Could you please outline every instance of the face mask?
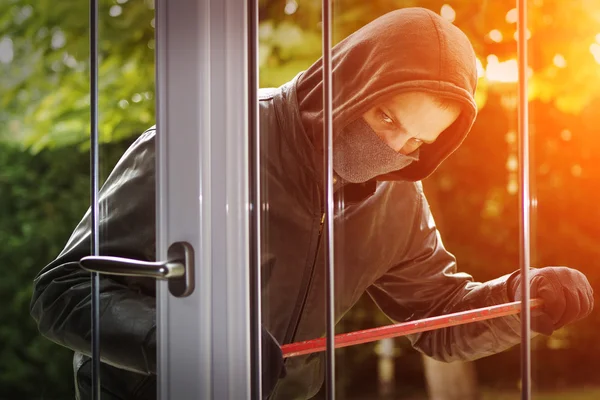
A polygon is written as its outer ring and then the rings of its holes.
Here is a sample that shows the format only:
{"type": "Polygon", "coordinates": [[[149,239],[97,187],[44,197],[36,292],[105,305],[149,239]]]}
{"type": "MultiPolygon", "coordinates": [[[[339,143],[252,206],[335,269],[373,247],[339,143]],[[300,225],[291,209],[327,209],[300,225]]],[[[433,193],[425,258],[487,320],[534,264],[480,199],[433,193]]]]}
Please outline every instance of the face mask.
{"type": "Polygon", "coordinates": [[[418,160],[418,149],[409,155],[405,155],[395,151],[384,142],[371,128],[362,117],[346,126],[333,143],[333,169],[343,180],[353,183],[362,183],[380,175],[399,170],[418,160]]]}

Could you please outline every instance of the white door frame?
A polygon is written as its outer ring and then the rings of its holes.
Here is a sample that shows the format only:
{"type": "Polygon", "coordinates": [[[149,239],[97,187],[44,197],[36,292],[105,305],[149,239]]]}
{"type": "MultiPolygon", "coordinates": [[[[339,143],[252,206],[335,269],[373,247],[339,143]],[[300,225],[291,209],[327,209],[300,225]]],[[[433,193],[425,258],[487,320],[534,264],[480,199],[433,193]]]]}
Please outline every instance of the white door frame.
{"type": "Polygon", "coordinates": [[[250,399],[251,375],[248,191],[248,102],[247,2],[237,0],[157,0],[156,19],[157,117],[157,260],[166,260],[169,244],[184,240],[193,246],[195,253],[194,291],[187,297],[175,297],[170,294],[167,282],[159,282],[157,293],[158,366],[158,390],[160,400],[201,399],[250,399]]]}

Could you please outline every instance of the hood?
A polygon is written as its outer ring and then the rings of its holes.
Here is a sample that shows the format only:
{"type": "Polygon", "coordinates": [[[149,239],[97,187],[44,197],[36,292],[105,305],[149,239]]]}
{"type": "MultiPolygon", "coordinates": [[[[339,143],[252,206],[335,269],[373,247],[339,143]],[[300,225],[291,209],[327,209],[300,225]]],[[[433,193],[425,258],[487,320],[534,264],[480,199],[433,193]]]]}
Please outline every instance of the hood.
{"type": "MultiPolygon", "coordinates": [[[[432,11],[422,8],[405,8],[385,14],[347,37],[332,48],[333,124],[333,138],[348,124],[358,118],[375,105],[402,92],[423,91],[458,101],[462,107],[460,116],[433,144],[421,146],[419,160],[400,170],[377,177],[376,180],[403,180],[418,181],[430,175],[440,163],[458,148],[471,128],[477,113],[474,97],[477,81],[476,58],[471,43],[461,30],[432,11]]],[[[313,146],[322,153],[323,131],[322,61],[319,60],[298,77],[296,92],[302,124],[313,146]]]]}

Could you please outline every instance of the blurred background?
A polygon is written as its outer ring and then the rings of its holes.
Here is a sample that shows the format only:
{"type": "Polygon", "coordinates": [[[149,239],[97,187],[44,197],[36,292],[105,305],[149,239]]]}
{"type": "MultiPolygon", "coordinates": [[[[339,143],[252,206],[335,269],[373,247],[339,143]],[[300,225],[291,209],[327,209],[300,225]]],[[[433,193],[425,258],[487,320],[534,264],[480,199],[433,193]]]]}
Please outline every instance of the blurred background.
{"type": "MultiPolygon", "coordinates": [[[[0,399],[71,399],[73,392],[71,352],[39,336],[28,311],[33,278],[40,269],[57,256],[89,204],[89,7],[86,1],[53,2],[48,0],[0,0],[0,269],[0,399]]],[[[465,143],[424,185],[446,247],[457,256],[459,269],[471,273],[477,281],[486,281],[519,268],[517,120],[516,4],[514,0],[334,0],[334,42],[396,7],[421,6],[435,11],[467,33],[478,55],[479,80],[477,98],[481,114],[465,143]]],[[[533,226],[532,259],[534,266],[565,265],[583,271],[596,289],[600,283],[600,250],[594,241],[600,236],[598,197],[600,173],[596,155],[600,148],[597,125],[600,118],[600,0],[529,0],[531,164],[533,191],[533,226]]],[[[471,363],[441,364],[420,356],[401,338],[339,350],[337,391],[340,399],[519,399],[520,358],[518,348],[471,363]]],[[[154,6],[151,0],[100,0],[100,103],[101,165],[104,177],[134,138],[154,123],[154,6]]],[[[600,346],[594,329],[599,326],[600,310],[592,315],[555,333],[552,337],[536,337],[533,342],[534,399],[600,399],[600,346]]],[[[262,87],[282,85],[321,56],[321,0],[260,0],[260,83],[262,87]]],[[[390,323],[366,296],[344,318],[337,331],[349,331],[390,323]]]]}

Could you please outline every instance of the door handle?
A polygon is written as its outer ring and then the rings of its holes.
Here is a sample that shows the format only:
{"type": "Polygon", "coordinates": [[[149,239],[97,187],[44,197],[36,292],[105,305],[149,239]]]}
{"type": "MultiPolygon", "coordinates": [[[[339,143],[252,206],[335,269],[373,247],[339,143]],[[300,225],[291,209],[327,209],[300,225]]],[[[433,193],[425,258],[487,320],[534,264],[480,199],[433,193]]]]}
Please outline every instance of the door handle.
{"type": "Polygon", "coordinates": [[[126,258],[110,256],[87,256],[82,258],[79,262],[82,268],[88,271],[102,274],[128,276],[153,278],[163,280],[167,280],[170,293],[174,296],[179,297],[184,297],[188,296],[193,292],[194,286],[194,251],[192,246],[186,242],[175,242],[169,247],[167,255],[167,261],[158,261],[152,262],[126,258]]]}

